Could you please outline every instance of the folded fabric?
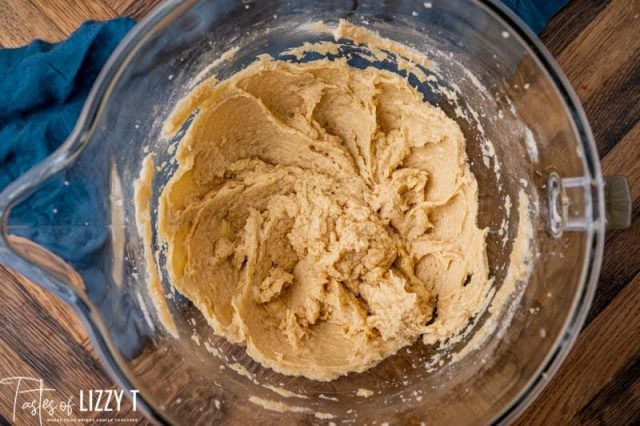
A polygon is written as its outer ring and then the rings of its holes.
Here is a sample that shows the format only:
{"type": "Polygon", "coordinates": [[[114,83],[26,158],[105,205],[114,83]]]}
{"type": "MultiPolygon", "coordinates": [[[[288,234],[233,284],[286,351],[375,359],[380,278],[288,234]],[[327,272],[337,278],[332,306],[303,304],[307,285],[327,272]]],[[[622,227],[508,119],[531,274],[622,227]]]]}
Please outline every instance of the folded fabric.
{"type": "MultiPolygon", "coordinates": [[[[105,22],[86,22],[64,42],[53,44],[37,40],[23,48],[0,50],[0,190],[50,154],[62,144],[72,130],[94,81],[114,49],[136,22],[126,17],[105,22]]],[[[106,235],[105,230],[98,227],[80,227],[53,233],[51,226],[63,216],[68,223],[84,223],[88,217],[94,216],[96,192],[93,187],[96,183],[85,180],[67,180],[62,172],[51,179],[38,192],[16,207],[10,218],[10,231],[42,244],[68,259],[81,259],[100,245],[106,235]]]]}
{"type": "Polygon", "coordinates": [[[502,0],[504,4],[517,14],[535,33],[540,33],[544,28],[549,20],[567,4],[570,0],[502,0]]]}

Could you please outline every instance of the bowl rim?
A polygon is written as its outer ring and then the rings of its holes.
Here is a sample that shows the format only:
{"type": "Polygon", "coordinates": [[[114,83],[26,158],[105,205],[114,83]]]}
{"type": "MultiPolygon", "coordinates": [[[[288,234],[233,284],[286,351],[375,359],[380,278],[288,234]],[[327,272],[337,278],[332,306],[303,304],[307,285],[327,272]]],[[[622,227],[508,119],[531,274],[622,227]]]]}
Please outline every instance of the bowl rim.
{"type": "MultiPolygon", "coordinates": [[[[73,130],[65,142],[49,157],[12,183],[0,193],[0,254],[3,261],[72,305],[82,321],[96,351],[111,378],[122,388],[133,389],[135,382],[118,361],[117,351],[103,333],[106,329],[102,321],[91,309],[91,301],[45,270],[32,264],[13,249],[6,233],[6,225],[11,207],[25,198],[51,176],[72,164],[89,141],[94,130],[94,126],[123,70],[140,46],[159,29],[163,20],[179,9],[188,9],[200,0],[165,0],[153,9],[127,34],[114,51],[101,71],[89,94],[73,130]]],[[[466,0],[483,8],[495,17],[533,53],[533,57],[547,74],[563,101],[582,147],[584,167],[589,174],[593,195],[590,201],[593,221],[587,231],[586,260],[583,265],[579,287],[563,329],[545,359],[527,385],[492,419],[491,424],[509,424],[523,413],[551,380],[568,354],[585,322],[592,301],[599,276],[604,246],[605,215],[603,179],[597,149],[590,126],[579,100],[563,72],[541,41],[517,15],[497,0],[466,0]]],[[[166,414],[156,409],[141,392],[136,400],[140,411],[150,419],[163,422],[171,422],[166,414]]]]}
{"type": "Polygon", "coordinates": [[[583,164],[589,175],[592,194],[587,194],[591,208],[592,220],[586,232],[587,236],[585,261],[582,267],[580,282],[562,332],[558,337],[545,359],[529,382],[502,412],[494,417],[492,424],[511,424],[530,406],[556,374],[569,353],[579,335],[592,303],[600,273],[604,248],[605,220],[604,185],[597,147],[590,125],[578,97],[566,76],[552,55],[537,36],[517,15],[498,0],[470,0],[484,6],[507,25],[533,53],[533,57],[547,73],[563,100],[582,148],[583,164]]]}

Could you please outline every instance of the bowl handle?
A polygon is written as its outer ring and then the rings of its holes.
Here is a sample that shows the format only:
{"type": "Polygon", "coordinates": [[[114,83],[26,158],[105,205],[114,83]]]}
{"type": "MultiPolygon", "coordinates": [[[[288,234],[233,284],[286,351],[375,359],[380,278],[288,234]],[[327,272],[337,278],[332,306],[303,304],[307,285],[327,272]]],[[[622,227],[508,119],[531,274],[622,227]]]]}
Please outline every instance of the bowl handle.
{"type": "MultiPolygon", "coordinates": [[[[590,211],[587,207],[593,190],[591,181],[585,177],[561,177],[554,171],[549,174],[546,185],[549,226],[548,230],[554,238],[558,238],[566,231],[583,231],[589,228],[592,220],[590,211]]],[[[632,199],[627,178],[623,176],[609,176],[604,178],[605,221],[607,230],[630,228],[632,213],[632,199]]]]}
{"type": "Polygon", "coordinates": [[[626,229],[631,226],[632,210],[633,198],[632,200],[629,184],[627,178],[623,176],[604,176],[604,188],[606,219],[606,225],[607,229],[626,229]]]}

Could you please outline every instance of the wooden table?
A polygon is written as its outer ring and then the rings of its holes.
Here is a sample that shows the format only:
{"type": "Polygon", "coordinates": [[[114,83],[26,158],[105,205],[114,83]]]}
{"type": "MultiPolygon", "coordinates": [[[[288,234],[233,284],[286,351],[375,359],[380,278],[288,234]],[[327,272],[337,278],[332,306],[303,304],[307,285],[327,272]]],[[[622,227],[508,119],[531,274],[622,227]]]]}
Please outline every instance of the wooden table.
{"type": "MultiPolygon", "coordinates": [[[[605,175],[627,175],[634,196],[632,229],[607,233],[603,268],[596,297],[584,329],[565,363],[542,395],[518,421],[523,424],[561,424],[568,423],[627,424],[640,422],[640,39],[640,0],[574,0],[550,22],[541,37],[569,78],[583,104],[592,126],[605,175]]],[[[43,377],[48,386],[68,395],[77,395],[78,389],[116,389],[97,360],[86,335],[70,308],[23,278],[0,266],[0,378],[15,376],[43,377]]],[[[0,47],[20,46],[36,38],[52,41],[63,39],[86,19],[104,19],[124,15],[139,19],[157,4],[157,0],[0,0],[0,47]]],[[[11,386],[0,386],[0,424],[11,422],[13,391],[11,386]]],[[[127,401],[119,413],[104,413],[95,417],[125,419],[140,423],[147,422],[131,410],[127,401]]],[[[20,424],[32,423],[35,418],[16,418],[20,424]]]]}

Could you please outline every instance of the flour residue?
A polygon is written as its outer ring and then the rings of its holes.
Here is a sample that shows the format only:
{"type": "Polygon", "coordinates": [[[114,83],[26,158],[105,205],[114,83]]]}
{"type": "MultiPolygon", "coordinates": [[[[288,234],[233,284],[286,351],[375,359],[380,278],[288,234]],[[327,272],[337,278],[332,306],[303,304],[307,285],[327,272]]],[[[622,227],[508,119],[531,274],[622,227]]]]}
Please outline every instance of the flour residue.
{"type": "Polygon", "coordinates": [[[522,188],[518,195],[518,227],[511,252],[506,276],[500,288],[491,299],[488,311],[491,315],[485,322],[480,329],[476,330],[470,339],[461,350],[452,355],[453,362],[459,361],[470,353],[480,348],[491,336],[500,338],[508,326],[519,305],[526,284],[533,267],[533,246],[534,232],[531,220],[532,211],[530,205],[530,199],[522,188]]]}
{"type": "Polygon", "coordinates": [[[529,158],[533,164],[538,163],[539,157],[538,148],[537,143],[533,134],[530,128],[523,126],[523,134],[524,142],[529,158]]]}
{"type": "Polygon", "coordinates": [[[253,395],[249,397],[249,401],[265,409],[281,413],[291,412],[304,413],[313,413],[314,417],[323,420],[336,418],[335,414],[315,411],[309,408],[292,405],[281,402],[275,401],[253,395]]]}
{"type": "Polygon", "coordinates": [[[151,218],[151,201],[154,164],[152,156],[148,155],[144,160],[140,175],[134,184],[135,199],[134,199],[136,223],[138,228],[138,233],[142,237],[144,254],[148,284],[148,291],[153,305],[155,306],[160,322],[173,337],[178,337],[178,332],[166,300],[163,287],[160,278],[157,261],[154,252],[152,242],[153,234],[151,218]]]}

